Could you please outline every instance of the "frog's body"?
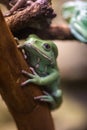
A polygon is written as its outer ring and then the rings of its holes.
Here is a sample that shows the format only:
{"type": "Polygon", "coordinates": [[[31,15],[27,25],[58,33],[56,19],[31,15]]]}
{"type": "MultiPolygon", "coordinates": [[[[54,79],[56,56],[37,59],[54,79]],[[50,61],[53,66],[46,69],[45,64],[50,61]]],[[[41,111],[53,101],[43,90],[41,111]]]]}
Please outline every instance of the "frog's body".
{"type": "Polygon", "coordinates": [[[64,4],[63,9],[63,14],[64,18],[68,21],[70,26],[69,26],[72,33],[77,39],[83,42],[87,43],[87,2],[83,1],[78,1],[76,2],[68,2],[64,4]],[[74,4],[71,4],[72,3],[74,4]]]}
{"type": "Polygon", "coordinates": [[[61,102],[62,97],[61,99],[62,93],[60,89],[58,89],[58,88],[60,84],[60,76],[56,61],[57,55],[58,55],[58,51],[56,45],[52,42],[47,40],[42,40],[35,35],[31,35],[25,42],[24,44],[19,47],[22,48],[23,48],[27,57],[27,61],[28,63],[32,68],[33,74],[28,73],[24,71],[22,72],[25,74],[30,75],[28,76],[32,78],[28,80],[21,84],[24,85],[31,82],[37,84],[37,85],[41,85],[43,89],[45,95],[39,96],[34,98],[43,101],[49,102],[51,104],[51,108],[55,108],[59,106],[61,102]]]}

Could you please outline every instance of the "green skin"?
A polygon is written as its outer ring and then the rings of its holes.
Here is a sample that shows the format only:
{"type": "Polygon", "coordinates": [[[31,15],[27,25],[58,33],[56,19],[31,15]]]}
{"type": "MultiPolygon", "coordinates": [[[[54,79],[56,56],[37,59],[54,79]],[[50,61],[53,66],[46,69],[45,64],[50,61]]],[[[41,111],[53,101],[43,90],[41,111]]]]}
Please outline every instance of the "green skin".
{"type": "Polygon", "coordinates": [[[46,40],[42,40],[35,35],[30,35],[28,39],[27,39],[23,45],[19,45],[18,48],[24,49],[25,53],[27,57],[27,63],[32,67],[31,69],[33,73],[33,74],[27,72],[23,70],[22,73],[30,77],[27,81],[24,82],[20,85],[24,86],[28,83],[33,83],[38,85],[42,87],[43,93],[45,95],[38,96],[33,98],[36,100],[39,100],[44,102],[48,102],[50,104],[50,108],[53,109],[58,108],[60,106],[62,98],[62,91],[59,89],[58,88],[60,84],[60,76],[59,71],[57,65],[56,59],[58,54],[58,51],[56,45],[51,41],[46,40]]]}
{"type": "Polygon", "coordinates": [[[63,16],[69,23],[70,28],[71,32],[75,37],[76,38],[82,42],[87,43],[87,2],[79,1],[75,2],[66,2],[63,6],[63,16]]]}

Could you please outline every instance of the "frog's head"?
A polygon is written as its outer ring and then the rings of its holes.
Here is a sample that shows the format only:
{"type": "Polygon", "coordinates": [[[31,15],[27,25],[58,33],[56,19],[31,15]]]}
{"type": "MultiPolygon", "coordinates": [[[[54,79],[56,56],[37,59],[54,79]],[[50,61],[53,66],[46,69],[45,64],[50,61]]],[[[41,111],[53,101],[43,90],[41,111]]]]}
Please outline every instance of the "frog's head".
{"type": "Polygon", "coordinates": [[[47,40],[43,40],[38,37],[37,36],[32,34],[32,35],[29,36],[25,42],[21,47],[25,50],[25,54],[26,52],[28,56],[28,53],[32,53],[37,57],[38,57],[43,60],[43,61],[51,64],[55,64],[58,53],[57,46],[51,41],[47,40]]]}

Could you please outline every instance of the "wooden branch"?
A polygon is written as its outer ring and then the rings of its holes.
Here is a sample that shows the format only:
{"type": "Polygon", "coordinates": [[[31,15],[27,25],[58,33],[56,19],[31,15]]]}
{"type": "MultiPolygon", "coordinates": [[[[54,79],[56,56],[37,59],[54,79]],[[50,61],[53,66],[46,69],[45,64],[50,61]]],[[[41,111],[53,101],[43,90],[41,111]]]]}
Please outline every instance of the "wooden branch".
{"type": "Polygon", "coordinates": [[[56,15],[51,7],[51,5],[48,1],[47,3],[47,0],[38,0],[34,2],[30,5],[32,6],[25,6],[27,7],[22,10],[18,11],[15,11],[17,12],[11,15],[12,16],[5,17],[5,19],[8,25],[13,33],[19,31],[21,29],[23,29],[27,27],[31,27],[33,26],[35,28],[43,28],[41,27],[45,28],[49,26],[52,19],[52,18],[56,16],[56,15]],[[49,18],[49,22],[48,20],[49,18]]]}
{"type": "Polygon", "coordinates": [[[34,101],[34,96],[40,95],[42,94],[38,87],[32,84],[30,84],[22,88],[20,85],[26,78],[21,74],[21,70],[23,69],[30,72],[29,67],[26,63],[22,55],[18,49],[17,50],[16,44],[10,31],[5,22],[2,14],[0,10],[0,93],[6,104],[7,104],[8,108],[12,115],[15,121],[18,128],[18,130],[54,130],[54,128],[52,118],[49,110],[47,104],[34,101]]]}
{"type": "Polygon", "coordinates": [[[30,28],[26,28],[15,33],[14,32],[14,36],[19,38],[20,39],[26,39],[29,35],[30,34],[35,34],[39,36],[39,37],[43,39],[56,40],[69,40],[67,39],[71,40],[75,39],[73,35],[71,34],[70,29],[66,26],[62,25],[60,26],[51,26],[47,28],[41,29],[30,28]]]}
{"type": "MultiPolygon", "coordinates": [[[[62,26],[51,26],[47,28],[43,29],[39,30],[41,29],[37,29],[29,28],[23,32],[27,32],[28,34],[31,33],[35,33],[36,34],[43,39],[48,39],[53,40],[57,39],[60,40],[73,39],[74,39],[74,38],[71,33],[69,28],[66,26],[60,25],[62,26]]],[[[21,36],[23,35],[22,33],[21,36]]],[[[18,37],[18,34],[17,35],[18,37]]]]}
{"type": "Polygon", "coordinates": [[[72,35],[68,26],[60,25],[62,26],[51,26],[47,29],[45,31],[46,33],[44,34],[48,34],[49,38],[55,40],[56,39],[63,40],[70,39],[74,39],[74,37],[72,35]]]}
{"type": "MultiPolygon", "coordinates": [[[[9,17],[7,20],[6,18],[6,21],[12,32],[14,36],[21,37],[22,37],[22,38],[26,36],[26,37],[30,34],[36,34],[40,37],[44,39],[48,39],[55,40],[55,39],[62,40],[69,40],[73,39],[72,40],[76,38],[72,35],[70,30],[69,27],[62,24],[60,27],[60,25],[58,26],[51,26],[45,25],[44,27],[43,23],[42,26],[45,28],[39,29],[34,28],[36,27],[29,27],[31,24],[29,20],[28,24],[22,21],[22,25],[18,20],[18,23],[17,24],[13,24],[15,23],[11,21],[9,21],[9,17]],[[18,26],[16,25],[19,24],[18,26]],[[24,27],[23,25],[24,23],[24,27]]],[[[38,26],[39,25],[38,21],[32,21],[33,23],[34,24],[38,26]]],[[[13,20],[14,21],[14,17],[13,20]]]]}
{"type": "MultiPolygon", "coordinates": [[[[58,39],[62,40],[69,39],[75,39],[72,35],[68,26],[65,27],[64,25],[51,27],[50,25],[52,20],[56,15],[54,12],[54,11],[51,6],[51,2],[50,2],[47,0],[42,0],[44,1],[42,4],[40,0],[36,0],[33,5],[29,6],[28,6],[22,10],[18,11],[16,11],[16,13],[10,16],[6,17],[5,18],[6,21],[11,30],[14,35],[15,35],[15,33],[18,38],[21,33],[20,34],[20,30],[22,33],[22,31],[26,33],[31,34],[31,32],[36,34],[42,38],[47,39],[58,39]],[[39,4],[37,1],[40,1],[39,4]],[[18,32],[18,36],[17,34],[18,32]]],[[[24,36],[24,33],[23,34],[24,36]]]]}

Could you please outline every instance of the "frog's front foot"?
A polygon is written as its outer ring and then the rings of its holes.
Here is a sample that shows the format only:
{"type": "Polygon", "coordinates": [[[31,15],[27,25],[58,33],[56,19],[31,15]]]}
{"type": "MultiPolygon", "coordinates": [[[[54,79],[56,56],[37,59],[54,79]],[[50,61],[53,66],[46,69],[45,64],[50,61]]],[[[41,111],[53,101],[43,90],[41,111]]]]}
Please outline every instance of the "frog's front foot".
{"type": "Polygon", "coordinates": [[[28,84],[29,83],[33,83],[39,85],[40,83],[40,76],[35,72],[33,68],[30,68],[30,71],[32,69],[33,74],[30,73],[24,70],[22,70],[22,74],[24,74],[24,75],[29,77],[29,79],[25,81],[20,85],[23,86],[24,86],[28,84]]]}
{"type": "Polygon", "coordinates": [[[25,81],[22,83],[21,82],[21,86],[24,86],[31,82],[33,82],[34,76],[34,75],[24,70],[22,70],[22,74],[24,74],[24,75],[29,77],[33,79],[29,79],[25,81]]]}

